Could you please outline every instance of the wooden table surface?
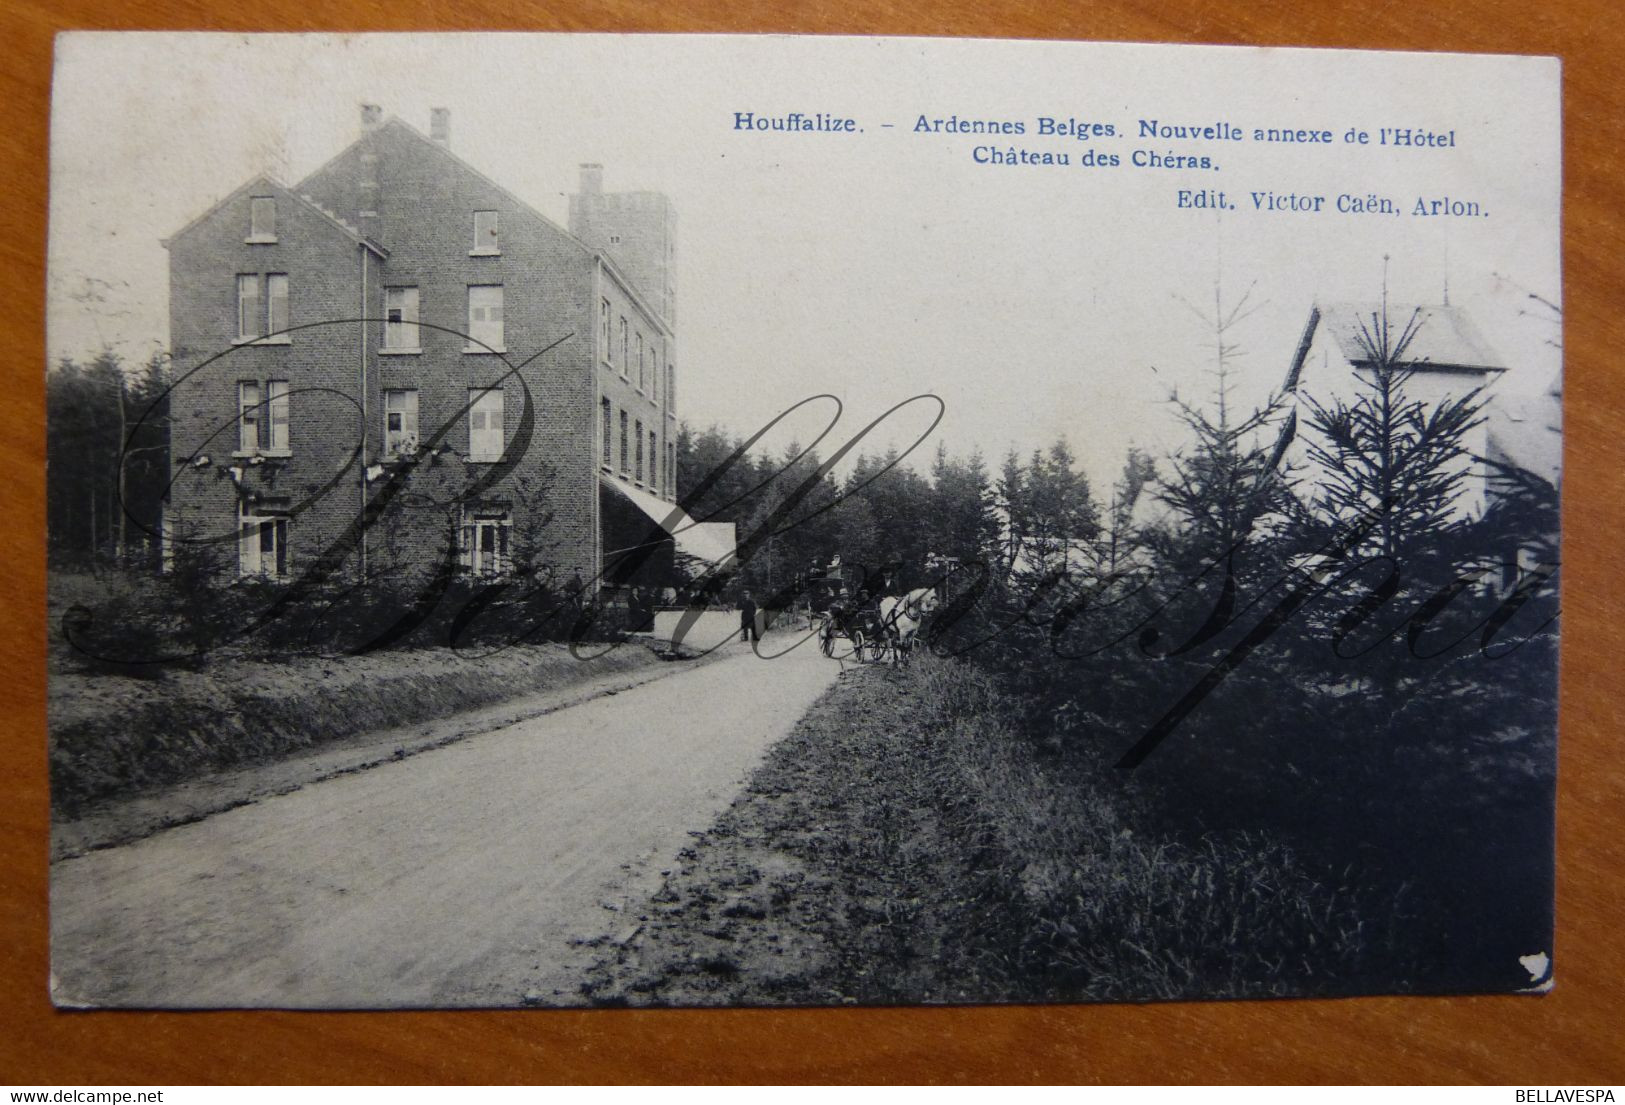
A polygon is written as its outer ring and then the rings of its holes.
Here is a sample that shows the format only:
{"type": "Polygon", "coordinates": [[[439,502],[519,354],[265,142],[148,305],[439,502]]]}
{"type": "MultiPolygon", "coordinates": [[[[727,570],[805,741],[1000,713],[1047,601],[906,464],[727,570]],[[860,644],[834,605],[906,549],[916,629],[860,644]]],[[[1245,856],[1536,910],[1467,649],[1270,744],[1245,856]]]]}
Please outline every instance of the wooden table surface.
{"type": "Polygon", "coordinates": [[[1620,277],[1625,36],[1617,5],[1596,1],[1315,4],[1304,0],[1095,0],[896,0],[868,7],[832,0],[798,5],[692,0],[688,3],[570,0],[535,10],[470,0],[451,5],[415,0],[260,0],[221,11],[192,0],[9,0],[0,16],[6,50],[0,128],[7,187],[0,208],[0,297],[12,399],[0,433],[2,626],[12,675],[3,688],[4,767],[10,793],[0,816],[0,1082],[59,1086],[95,1083],[714,1081],[1482,1082],[1539,1085],[1625,1082],[1625,863],[1625,767],[1621,767],[1621,589],[1613,575],[1625,484],[1625,341],[1620,277]],[[43,382],[48,97],[53,33],[68,28],[259,30],[463,30],[783,31],[1223,43],[1551,54],[1564,58],[1566,397],[1565,562],[1556,993],[1544,998],[1420,998],[1142,1006],[680,1011],[546,1011],[366,1014],[222,1013],[54,1013],[47,999],[43,382]]]}

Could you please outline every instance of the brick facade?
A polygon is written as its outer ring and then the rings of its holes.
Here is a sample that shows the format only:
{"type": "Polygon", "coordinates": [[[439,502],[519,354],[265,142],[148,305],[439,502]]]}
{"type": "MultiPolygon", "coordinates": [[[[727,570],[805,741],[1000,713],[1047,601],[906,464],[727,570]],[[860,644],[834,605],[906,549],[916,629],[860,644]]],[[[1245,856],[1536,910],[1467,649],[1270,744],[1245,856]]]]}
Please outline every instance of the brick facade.
{"type": "MultiPolygon", "coordinates": [[[[672,499],[669,457],[675,430],[670,274],[640,261],[638,271],[661,282],[651,301],[610,252],[565,231],[449,152],[449,118],[437,111],[429,136],[364,108],[362,137],[292,189],[264,177],[249,183],[168,240],[171,269],[171,334],[177,383],[172,402],[171,532],[177,548],[213,548],[225,575],[256,566],[267,574],[302,576],[331,548],[335,572],[426,575],[453,550],[469,568],[509,571],[531,563],[562,581],[598,578],[605,562],[605,477],[672,499]],[[616,439],[605,469],[602,408],[607,399],[617,435],[622,411],[643,436],[627,445],[632,471],[620,471],[616,439]],[[500,425],[501,460],[481,454],[482,427],[500,425]],[[286,333],[255,338],[281,322],[279,290],[286,287],[286,333]],[[417,433],[407,433],[414,399],[417,433]],[[381,512],[363,527],[368,504],[381,512]],[[274,234],[261,224],[274,210],[274,234]]],[[[659,225],[627,228],[671,258],[673,217],[662,197],[634,205],[659,225]]]]}

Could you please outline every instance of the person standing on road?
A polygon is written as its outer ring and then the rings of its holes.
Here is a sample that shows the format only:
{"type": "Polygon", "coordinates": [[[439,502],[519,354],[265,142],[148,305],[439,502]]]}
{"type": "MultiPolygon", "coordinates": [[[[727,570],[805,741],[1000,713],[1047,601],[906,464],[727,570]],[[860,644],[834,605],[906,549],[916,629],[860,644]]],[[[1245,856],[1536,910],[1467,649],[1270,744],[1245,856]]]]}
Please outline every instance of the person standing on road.
{"type": "Polygon", "coordinates": [[[759,641],[759,632],[757,626],[757,607],[752,597],[751,592],[747,590],[743,595],[740,607],[741,617],[741,641],[759,641]]]}

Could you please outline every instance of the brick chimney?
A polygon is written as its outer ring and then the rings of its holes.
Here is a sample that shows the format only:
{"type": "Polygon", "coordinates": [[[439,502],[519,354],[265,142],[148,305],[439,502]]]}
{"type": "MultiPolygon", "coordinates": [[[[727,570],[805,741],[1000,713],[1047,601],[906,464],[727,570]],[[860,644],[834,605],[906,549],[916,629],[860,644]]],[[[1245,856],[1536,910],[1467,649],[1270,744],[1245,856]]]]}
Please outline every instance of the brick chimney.
{"type": "Polygon", "coordinates": [[[449,149],[450,139],[450,110],[442,107],[436,107],[430,109],[430,119],[429,136],[432,141],[449,149]]]}
{"type": "Polygon", "coordinates": [[[382,111],[379,105],[367,103],[363,103],[360,110],[361,128],[364,133],[375,129],[382,124],[382,111]]]}
{"type": "Polygon", "coordinates": [[[603,165],[596,163],[582,163],[579,167],[580,171],[579,190],[582,194],[598,195],[602,193],[603,177],[603,165]]]}

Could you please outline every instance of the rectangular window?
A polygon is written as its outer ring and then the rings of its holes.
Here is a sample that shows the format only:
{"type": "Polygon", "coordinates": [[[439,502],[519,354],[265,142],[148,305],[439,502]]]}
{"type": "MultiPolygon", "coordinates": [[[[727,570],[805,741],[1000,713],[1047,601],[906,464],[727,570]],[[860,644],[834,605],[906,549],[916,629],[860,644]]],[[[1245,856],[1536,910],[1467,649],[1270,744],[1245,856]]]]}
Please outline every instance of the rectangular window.
{"type": "Polygon", "coordinates": [[[646,363],[644,337],[639,331],[636,335],[637,367],[637,385],[640,391],[646,390],[646,363]]]}
{"type": "Polygon", "coordinates": [[[628,418],[627,412],[623,410],[619,416],[619,469],[623,475],[627,473],[629,465],[628,418]]]}
{"type": "Polygon", "coordinates": [[[613,439],[612,406],[610,400],[606,397],[601,400],[602,464],[606,467],[610,467],[612,463],[612,445],[613,439]]]}
{"type": "Polygon", "coordinates": [[[239,274],[237,278],[238,334],[239,339],[257,338],[263,335],[263,308],[261,304],[260,278],[258,274],[239,274]]]}
{"type": "Polygon", "coordinates": [[[619,367],[621,375],[626,378],[628,369],[629,341],[628,319],[622,315],[619,320],[619,340],[620,348],[619,367]]]}
{"type": "Polygon", "coordinates": [[[478,512],[464,513],[459,536],[460,563],[465,570],[480,576],[496,576],[505,574],[511,570],[511,514],[506,511],[478,512]]]}
{"type": "Polygon", "coordinates": [[[403,456],[415,453],[418,445],[418,389],[386,389],[384,393],[385,423],[385,454],[391,456],[403,456]]]}
{"type": "Polygon", "coordinates": [[[284,516],[257,516],[245,512],[240,514],[239,535],[239,574],[244,577],[285,578],[288,573],[287,542],[288,519],[284,516]]]}
{"type": "Polygon", "coordinates": [[[418,325],[419,313],[419,292],[416,286],[403,286],[385,288],[385,316],[384,349],[399,351],[415,351],[419,349],[420,338],[418,325]]]}
{"type": "Polygon", "coordinates": [[[640,419],[634,422],[635,446],[635,462],[634,479],[639,482],[643,481],[644,462],[643,425],[640,419]]]}
{"type": "Polygon", "coordinates": [[[601,298],[600,335],[601,358],[606,362],[612,361],[611,332],[611,313],[609,301],[601,298]]]}
{"type": "Polygon", "coordinates": [[[492,255],[501,253],[498,226],[498,212],[492,210],[474,211],[474,244],[471,252],[476,255],[492,255]]]}
{"type": "Polygon", "coordinates": [[[668,410],[674,409],[675,403],[675,368],[673,363],[668,360],[666,366],[666,406],[668,410]]]}
{"type": "Polygon", "coordinates": [[[276,452],[285,454],[290,448],[290,420],[289,383],[283,380],[269,380],[262,389],[258,381],[239,381],[238,453],[276,452]]]}
{"type": "Polygon", "coordinates": [[[502,389],[493,387],[489,389],[470,389],[469,431],[469,459],[473,461],[493,462],[501,459],[504,446],[504,394],[502,389]]]}
{"type": "Polygon", "coordinates": [[[265,394],[267,417],[264,422],[263,443],[268,450],[278,452],[288,452],[290,448],[289,427],[289,383],[283,380],[268,380],[266,384],[265,394]]]}
{"type": "Polygon", "coordinates": [[[668,441],[667,448],[667,457],[666,480],[668,498],[675,499],[676,495],[676,461],[675,444],[668,441]]]}
{"type": "Polygon", "coordinates": [[[276,220],[276,202],[274,197],[252,197],[251,201],[250,216],[250,232],[247,241],[254,244],[273,243],[277,241],[276,220]]]}
{"type": "Polygon", "coordinates": [[[471,342],[465,351],[476,352],[491,350],[505,353],[503,316],[504,290],[503,285],[469,285],[468,290],[468,332],[471,342]]]}
{"type": "Polygon", "coordinates": [[[661,383],[661,373],[658,347],[651,344],[650,361],[651,359],[650,369],[651,385],[653,389],[653,397],[658,407],[662,390],[661,383]]]}
{"type": "Polygon", "coordinates": [[[266,285],[268,312],[268,327],[266,333],[278,335],[283,334],[289,327],[289,277],[285,274],[268,274],[266,278],[266,285]]]}
{"type": "Polygon", "coordinates": [[[651,430],[648,435],[649,478],[648,482],[650,487],[658,491],[660,487],[658,476],[659,465],[658,460],[659,455],[657,437],[656,433],[651,430]]]}
{"type": "Polygon", "coordinates": [[[240,274],[236,276],[237,288],[237,342],[264,339],[268,333],[279,335],[264,344],[286,344],[290,341],[284,333],[289,326],[289,277],[285,274],[270,274],[262,278],[259,274],[240,274]]]}
{"type": "Polygon", "coordinates": [[[261,404],[260,387],[257,381],[239,381],[239,435],[238,452],[256,453],[260,446],[260,429],[263,412],[261,404]]]}

